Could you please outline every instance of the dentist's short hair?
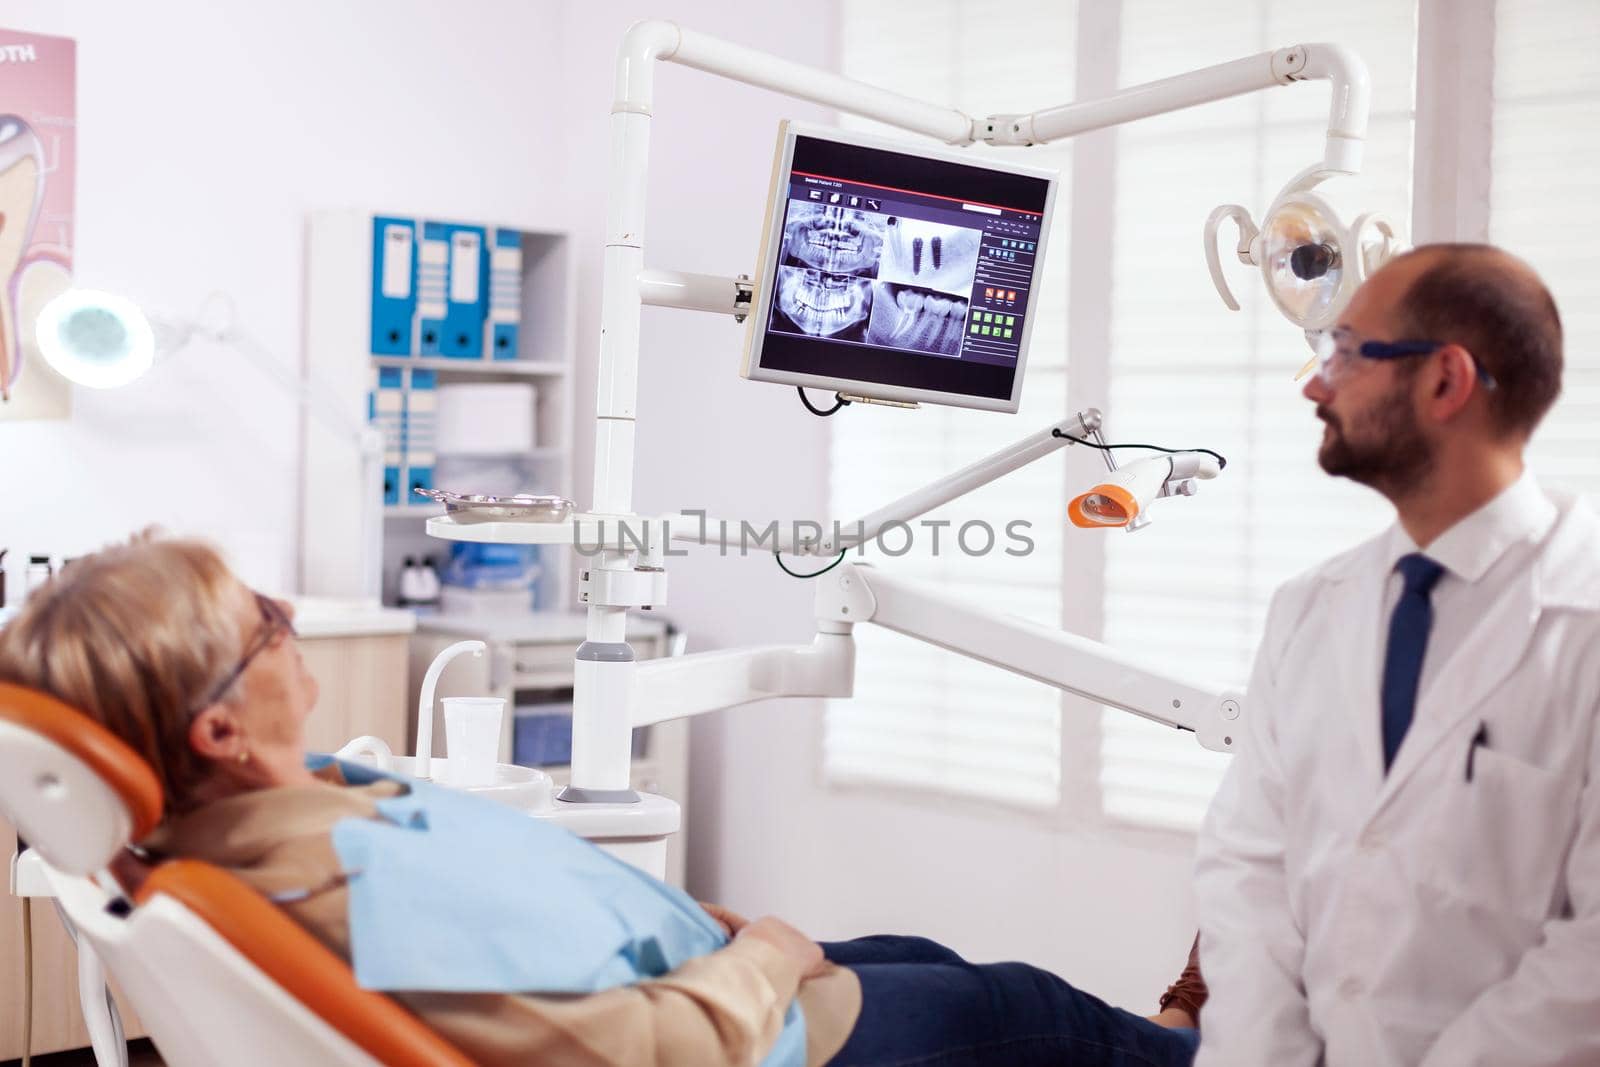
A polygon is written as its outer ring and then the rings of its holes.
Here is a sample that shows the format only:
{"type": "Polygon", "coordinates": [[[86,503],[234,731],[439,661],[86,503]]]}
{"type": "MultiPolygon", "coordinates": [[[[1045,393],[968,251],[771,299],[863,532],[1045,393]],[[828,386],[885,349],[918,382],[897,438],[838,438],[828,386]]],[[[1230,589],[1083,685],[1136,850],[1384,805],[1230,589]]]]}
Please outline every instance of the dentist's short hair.
{"type": "Polygon", "coordinates": [[[1560,395],[1563,369],[1563,329],[1556,303],[1537,273],[1524,261],[1490,244],[1443,243],[1421,246],[1405,254],[1402,259],[1425,257],[1423,267],[1398,303],[1402,338],[1459,343],[1476,357],[1497,384],[1487,397],[1490,412],[1500,431],[1526,440],[1560,395]]]}

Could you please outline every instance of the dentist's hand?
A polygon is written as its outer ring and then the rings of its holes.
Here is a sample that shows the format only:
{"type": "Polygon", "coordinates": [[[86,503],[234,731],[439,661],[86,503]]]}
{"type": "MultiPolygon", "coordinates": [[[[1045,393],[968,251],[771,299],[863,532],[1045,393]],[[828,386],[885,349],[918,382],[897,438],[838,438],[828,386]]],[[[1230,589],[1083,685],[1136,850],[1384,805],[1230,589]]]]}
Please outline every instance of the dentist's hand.
{"type": "Polygon", "coordinates": [[[730,938],[734,937],[745,927],[749,924],[749,920],[738,914],[719,905],[701,901],[697,903],[715,920],[720,924],[730,938]]]}
{"type": "Polygon", "coordinates": [[[757,939],[777,949],[799,968],[801,980],[819,976],[828,966],[820,946],[795,928],[774,916],[765,916],[743,927],[736,936],[740,939],[757,939]]]}

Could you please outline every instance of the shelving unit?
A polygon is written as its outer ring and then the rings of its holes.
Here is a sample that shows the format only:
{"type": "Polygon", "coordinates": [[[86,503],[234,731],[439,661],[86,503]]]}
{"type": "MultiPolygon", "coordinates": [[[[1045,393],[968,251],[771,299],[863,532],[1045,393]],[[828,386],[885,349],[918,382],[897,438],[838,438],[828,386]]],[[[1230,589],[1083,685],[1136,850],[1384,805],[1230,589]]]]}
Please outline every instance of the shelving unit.
{"type": "MultiPolygon", "coordinates": [[[[355,421],[368,418],[373,379],[381,368],[431,372],[439,388],[458,382],[527,382],[535,386],[536,447],[515,457],[528,465],[532,481],[521,490],[572,497],[574,255],[566,233],[509,223],[489,222],[484,231],[515,230],[519,236],[522,267],[515,358],[503,359],[433,355],[374,354],[374,278],[375,238],[382,219],[438,220],[434,213],[316,212],[309,219],[307,243],[306,366],[309,377],[331,390],[355,421]]],[[[363,498],[361,457],[356,445],[313,419],[303,426],[306,462],[301,519],[301,588],[309,596],[359,597],[366,563],[377,550],[363,533],[368,504],[363,498]]],[[[449,545],[426,535],[425,520],[443,515],[437,504],[400,494],[396,503],[381,507],[384,600],[393,603],[398,570],[404,557],[445,556],[449,545]]],[[[572,602],[570,552],[542,552],[535,600],[541,609],[564,610],[572,602]]],[[[420,276],[426,261],[413,270],[411,283],[419,297],[428,282],[420,276]]],[[[412,375],[401,375],[402,401],[410,410],[412,375]]],[[[482,491],[481,487],[451,484],[438,486],[462,492],[482,491]]],[[[413,353],[423,350],[415,336],[410,346],[413,353]]]]}

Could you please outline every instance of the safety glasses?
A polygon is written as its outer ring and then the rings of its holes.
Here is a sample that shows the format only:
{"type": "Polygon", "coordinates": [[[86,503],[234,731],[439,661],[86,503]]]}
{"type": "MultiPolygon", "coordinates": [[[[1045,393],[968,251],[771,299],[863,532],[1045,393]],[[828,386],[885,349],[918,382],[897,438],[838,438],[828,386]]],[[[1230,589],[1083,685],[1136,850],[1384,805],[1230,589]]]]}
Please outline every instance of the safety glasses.
{"type": "MultiPolygon", "coordinates": [[[[1424,340],[1402,340],[1390,342],[1364,339],[1346,327],[1336,327],[1319,333],[1314,342],[1316,374],[1329,386],[1337,385],[1357,365],[1357,357],[1374,360],[1387,360],[1431,354],[1447,342],[1424,340]]],[[[1475,356],[1470,354],[1479,382],[1487,389],[1496,388],[1496,382],[1475,356]]]]}
{"type": "Polygon", "coordinates": [[[292,621],[279,602],[258,592],[253,592],[253,596],[262,620],[260,627],[247,645],[240,659],[226,678],[213,688],[202,702],[191,709],[191,716],[217,702],[242,675],[256,656],[279,644],[282,638],[296,636],[292,621]]]}

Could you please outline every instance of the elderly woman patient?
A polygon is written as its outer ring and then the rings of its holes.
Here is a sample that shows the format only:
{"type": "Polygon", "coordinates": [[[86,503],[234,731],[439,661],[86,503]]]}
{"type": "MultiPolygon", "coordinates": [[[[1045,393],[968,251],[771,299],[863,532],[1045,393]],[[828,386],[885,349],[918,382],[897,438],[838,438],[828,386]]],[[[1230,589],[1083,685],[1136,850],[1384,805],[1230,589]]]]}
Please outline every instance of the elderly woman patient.
{"type": "MultiPolygon", "coordinates": [[[[1041,970],[1019,963],[975,965],[923,938],[879,937],[819,945],[776,917],[747,920],[716,906],[702,906],[550,828],[548,864],[552,878],[580,866],[594,893],[542,899],[539,909],[517,910],[541,886],[508,879],[492,850],[448,851],[429,874],[427,860],[410,868],[456,910],[529,916],[509,941],[524,956],[566,942],[582,955],[583,918],[601,897],[644,943],[681,947],[639,957],[582,994],[537,983],[508,988],[470,973],[448,989],[430,983],[380,985],[471,1058],[483,1064],[599,1065],[847,1064],[1189,1064],[1195,1050],[1194,999],[1149,1021],[1108,1005],[1041,970]]],[[[318,694],[297,650],[289,606],[249,590],[201,543],[145,538],[80,559],[34,595],[0,635],[0,679],[41,690],[79,709],[117,734],[146,759],[164,782],[168,805],[163,824],[143,846],[157,857],[190,856],[225,868],[271,899],[365,977],[362,940],[351,910],[377,863],[353,867],[341,856],[341,834],[391,825],[396,804],[418,803],[486,819],[506,817],[493,802],[446,792],[307,758],[302,733],[318,694]]]]}

